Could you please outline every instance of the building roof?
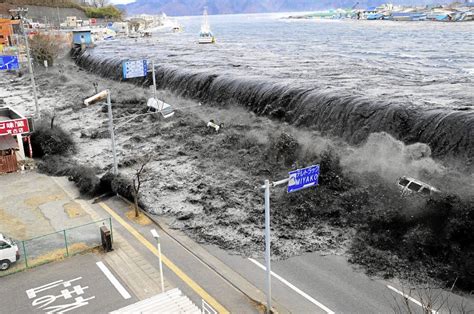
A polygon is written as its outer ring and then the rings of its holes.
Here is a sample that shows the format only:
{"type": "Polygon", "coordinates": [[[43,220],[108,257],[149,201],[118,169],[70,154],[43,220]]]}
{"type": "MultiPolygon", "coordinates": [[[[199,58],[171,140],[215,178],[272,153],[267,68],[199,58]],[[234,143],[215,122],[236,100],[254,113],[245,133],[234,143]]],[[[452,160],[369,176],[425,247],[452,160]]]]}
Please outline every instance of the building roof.
{"type": "Polygon", "coordinates": [[[18,149],[19,147],[17,142],[13,136],[11,135],[2,135],[4,136],[0,136],[0,151],[5,150],[14,149],[18,149]]]}

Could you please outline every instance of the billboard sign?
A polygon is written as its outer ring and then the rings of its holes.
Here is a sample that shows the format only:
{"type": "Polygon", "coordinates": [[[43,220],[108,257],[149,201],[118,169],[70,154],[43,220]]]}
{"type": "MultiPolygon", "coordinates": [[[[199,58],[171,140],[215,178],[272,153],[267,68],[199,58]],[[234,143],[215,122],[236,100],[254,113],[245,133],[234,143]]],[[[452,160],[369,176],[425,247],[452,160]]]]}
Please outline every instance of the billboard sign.
{"type": "Polygon", "coordinates": [[[16,135],[19,134],[29,133],[31,131],[30,130],[27,118],[23,118],[19,119],[9,120],[4,121],[0,121],[0,136],[8,134],[16,135]]]}
{"type": "Polygon", "coordinates": [[[320,165],[314,165],[306,168],[299,169],[289,172],[289,179],[287,192],[289,193],[304,189],[313,186],[318,185],[319,169],[320,165]]]}
{"type": "Polygon", "coordinates": [[[15,70],[19,69],[19,64],[17,56],[13,56],[3,55],[4,56],[0,56],[0,70],[15,70]]]}
{"type": "Polygon", "coordinates": [[[126,60],[128,61],[123,61],[122,65],[123,69],[123,78],[125,79],[139,77],[143,77],[147,75],[147,61],[145,60],[126,60]]]}

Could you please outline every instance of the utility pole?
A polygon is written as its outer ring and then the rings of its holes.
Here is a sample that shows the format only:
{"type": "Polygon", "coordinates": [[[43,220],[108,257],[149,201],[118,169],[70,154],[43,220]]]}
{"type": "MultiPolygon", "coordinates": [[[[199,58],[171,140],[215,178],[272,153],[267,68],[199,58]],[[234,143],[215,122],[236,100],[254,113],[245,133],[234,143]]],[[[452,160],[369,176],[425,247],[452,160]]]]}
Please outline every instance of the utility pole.
{"type": "Polygon", "coordinates": [[[61,22],[59,10],[59,7],[57,7],[58,24],[58,30],[62,29],[61,28],[61,22]]]}
{"type": "Polygon", "coordinates": [[[14,10],[10,10],[10,12],[15,13],[17,13],[17,15],[20,19],[20,25],[25,42],[28,64],[31,80],[32,87],[36,110],[36,114],[35,114],[38,119],[40,118],[40,113],[37,94],[36,86],[31,58],[29,46],[28,37],[25,30],[22,13],[27,13],[28,9],[23,8],[19,8],[14,10]]]}

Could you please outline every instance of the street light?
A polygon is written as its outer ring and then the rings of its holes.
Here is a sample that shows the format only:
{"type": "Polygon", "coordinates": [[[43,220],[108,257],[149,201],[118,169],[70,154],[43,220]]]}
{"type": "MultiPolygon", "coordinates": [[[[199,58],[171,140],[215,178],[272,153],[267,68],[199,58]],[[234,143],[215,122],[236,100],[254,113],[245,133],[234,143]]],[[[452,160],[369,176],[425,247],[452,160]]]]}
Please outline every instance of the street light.
{"type": "Polygon", "coordinates": [[[113,120],[111,101],[110,92],[108,89],[99,93],[84,100],[84,105],[88,106],[96,102],[105,98],[107,98],[108,115],[109,121],[109,130],[111,137],[113,157],[113,171],[114,175],[118,175],[118,168],[116,152],[116,147],[114,131],[113,120]]]}
{"type": "Polygon", "coordinates": [[[161,281],[161,285],[162,293],[165,292],[164,286],[164,282],[162,265],[161,250],[160,241],[160,237],[158,233],[155,229],[152,229],[151,232],[152,236],[154,237],[157,242],[158,255],[159,261],[160,277],[161,281]]]}

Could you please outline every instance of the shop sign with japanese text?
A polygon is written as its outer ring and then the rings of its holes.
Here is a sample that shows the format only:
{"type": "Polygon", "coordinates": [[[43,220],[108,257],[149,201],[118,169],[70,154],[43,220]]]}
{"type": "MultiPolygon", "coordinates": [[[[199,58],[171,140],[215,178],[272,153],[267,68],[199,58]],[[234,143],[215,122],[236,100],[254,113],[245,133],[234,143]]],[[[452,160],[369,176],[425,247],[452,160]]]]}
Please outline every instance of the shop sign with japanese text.
{"type": "Polygon", "coordinates": [[[19,134],[29,133],[30,131],[27,118],[21,118],[23,119],[8,120],[4,121],[0,121],[0,136],[3,135],[10,134],[14,135],[19,134]]]}

